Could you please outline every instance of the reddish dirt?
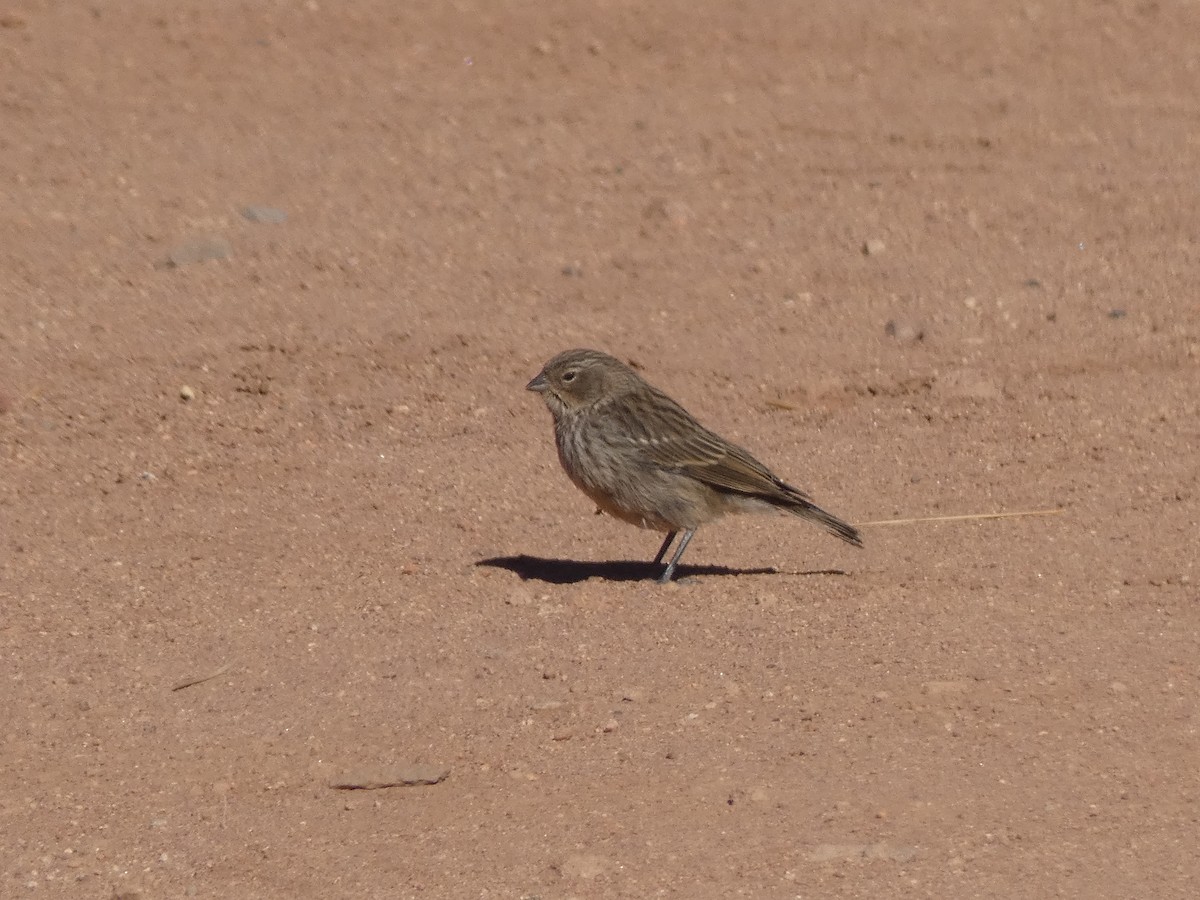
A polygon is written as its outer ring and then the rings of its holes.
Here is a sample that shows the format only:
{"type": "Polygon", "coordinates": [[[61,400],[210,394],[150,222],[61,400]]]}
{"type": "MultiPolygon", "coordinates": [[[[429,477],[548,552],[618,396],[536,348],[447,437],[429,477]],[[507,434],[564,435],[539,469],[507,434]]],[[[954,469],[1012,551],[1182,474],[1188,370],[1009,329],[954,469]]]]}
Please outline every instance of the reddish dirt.
{"type": "Polygon", "coordinates": [[[1199,68],[1200,7],[1182,0],[1042,3],[347,3],[63,3],[16,0],[0,16],[0,577],[0,897],[1194,897],[1200,889],[1200,566],[1199,68]],[[700,417],[851,521],[1062,508],[1055,516],[865,527],[861,553],[790,517],[742,517],[701,530],[675,587],[640,579],[660,537],[596,515],[557,468],[547,411],[522,386],[555,351],[582,344],[627,358],[700,417]],[[438,784],[342,792],[329,785],[353,769],[402,774],[413,765],[451,773],[438,784]],[[226,258],[165,267],[175,248],[210,237],[228,242],[226,258]],[[286,210],[281,225],[244,219],[249,204],[286,210]]]}

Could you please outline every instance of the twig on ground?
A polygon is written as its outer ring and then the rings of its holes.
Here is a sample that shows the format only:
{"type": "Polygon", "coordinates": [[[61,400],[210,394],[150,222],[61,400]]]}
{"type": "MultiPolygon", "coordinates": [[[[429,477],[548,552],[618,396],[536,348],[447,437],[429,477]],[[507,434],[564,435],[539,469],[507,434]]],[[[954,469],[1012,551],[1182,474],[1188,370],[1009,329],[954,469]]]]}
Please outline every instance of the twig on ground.
{"type": "Polygon", "coordinates": [[[218,678],[228,672],[231,665],[227,663],[209,674],[183,680],[172,686],[171,691],[179,691],[218,678]]]}

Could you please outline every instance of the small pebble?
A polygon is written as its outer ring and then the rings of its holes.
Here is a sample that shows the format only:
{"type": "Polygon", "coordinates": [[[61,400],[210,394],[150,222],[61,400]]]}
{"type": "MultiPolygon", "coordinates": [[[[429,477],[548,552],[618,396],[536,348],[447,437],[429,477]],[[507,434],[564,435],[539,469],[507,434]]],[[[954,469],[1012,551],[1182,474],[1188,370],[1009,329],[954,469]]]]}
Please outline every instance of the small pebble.
{"type": "Polygon", "coordinates": [[[882,240],[873,238],[866,240],[862,246],[862,253],[867,256],[875,256],[881,254],[885,251],[886,247],[882,240]]]}
{"type": "Polygon", "coordinates": [[[187,385],[182,385],[179,391],[180,398],[185,401],[190,401],[195,398],[196,394],[194,389],[187,385]]]}

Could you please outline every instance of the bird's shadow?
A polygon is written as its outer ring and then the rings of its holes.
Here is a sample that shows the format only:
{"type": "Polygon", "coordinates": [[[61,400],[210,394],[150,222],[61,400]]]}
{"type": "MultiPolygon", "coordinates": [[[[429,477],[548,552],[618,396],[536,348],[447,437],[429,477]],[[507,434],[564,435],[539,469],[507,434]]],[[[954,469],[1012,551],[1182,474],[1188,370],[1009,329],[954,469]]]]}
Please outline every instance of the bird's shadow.
{"type": "MultiPolygon", "coordinates": [[[[547,559],[523,554],[478,560],[475,565],[505,569],[515,573],[523,580],[533,580],[556,584],[574,584],[593,578],[614,582],[653,581],[661,575],[663,567],[646,562],[634,561],[584,561],[565,559],[547,559]]],[[[843,570],[831,569],[798,572],[783,572],[772,567],[754,568],[737,568],[717,566],[678,565],[674,579],[679,580],[694,576],[728,576],[788,574],[797,575],[847,575],[843,570]]]]}

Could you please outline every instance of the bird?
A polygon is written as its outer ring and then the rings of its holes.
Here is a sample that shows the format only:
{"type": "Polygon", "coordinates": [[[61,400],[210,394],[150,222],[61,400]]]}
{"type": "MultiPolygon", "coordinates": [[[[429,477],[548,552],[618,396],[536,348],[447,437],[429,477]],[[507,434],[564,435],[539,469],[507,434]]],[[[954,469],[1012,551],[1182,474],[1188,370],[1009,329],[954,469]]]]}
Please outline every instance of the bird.
{"type": "Polygon", "coordinates": [[[857,528],[817,506],[810,496],[782,480],[746,450],[703,426],[683,407],[614,356],[592,349],[571,349],[555,355],[525,387],[539,394],[553,417],[558,458],[569,479],[603,512],[632,525],[667,533],[652,565],[661,565],[677,536],[683,535],[658,580],[664,584],[672,580],[678,564],[698,528],[728,513],[782,510],[815,523],[846,542],[861,548],[862,539],[857,528]]]}

